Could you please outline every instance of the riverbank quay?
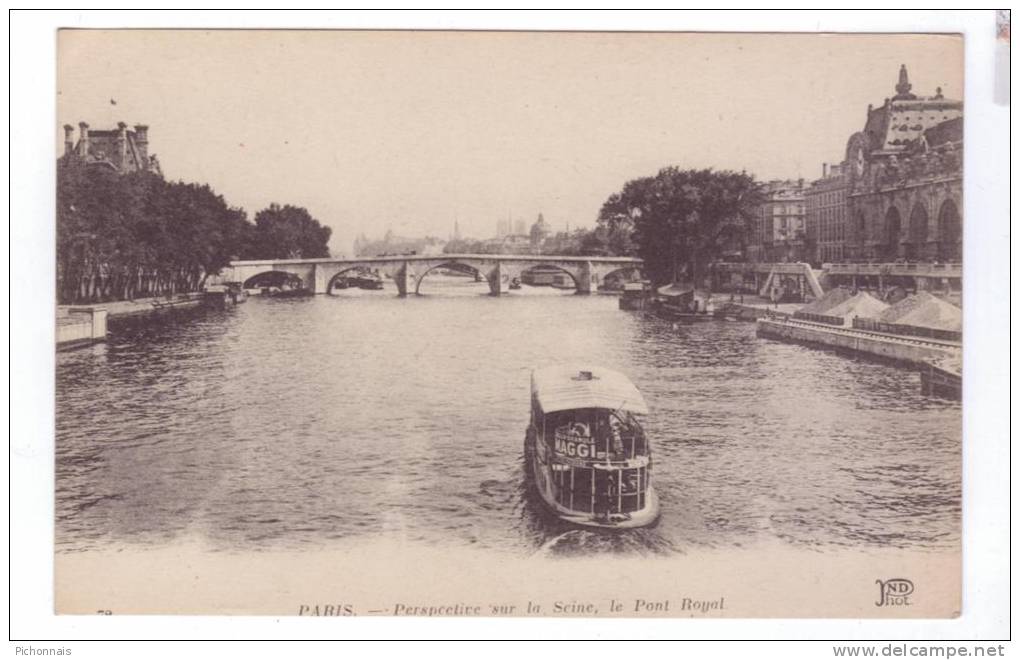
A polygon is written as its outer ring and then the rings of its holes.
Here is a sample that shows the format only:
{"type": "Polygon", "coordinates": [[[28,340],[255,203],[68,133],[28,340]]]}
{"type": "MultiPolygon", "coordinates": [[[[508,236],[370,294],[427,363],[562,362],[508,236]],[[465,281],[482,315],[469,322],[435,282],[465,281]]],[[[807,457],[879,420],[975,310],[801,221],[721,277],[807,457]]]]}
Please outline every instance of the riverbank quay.
{"type": "Polygon", "coordinates": [[[69,307],[63,310],[62,315],[58,309],[55,331],[57,350],[66,350],[86,346],[106,340],[108,312],[104,307],[96,306],[94,307],[69,307]]]}
{"type": "Polygon", "coordinates": [[[963,343],[933,339],[903,336],[831,325],[774,314],[757,320],[757,335],[764,338],[775,339],[831,348],[843,351],[880,358],[906,364],[926,370],[930,369],[932,364],[938,364],[947,361],[960,361],[963,343]]]}
{"type": "Polygon", "coordinates": [[[241,302],[229,291],[225,289],[178,294],[170,296],[123,301],[114,301],[90,305],[59,305],[56,311],[56,346],[58,351],[78,348],[106,341],[109,330],[123,324],[207,307],[220,308],[241,302]]]}

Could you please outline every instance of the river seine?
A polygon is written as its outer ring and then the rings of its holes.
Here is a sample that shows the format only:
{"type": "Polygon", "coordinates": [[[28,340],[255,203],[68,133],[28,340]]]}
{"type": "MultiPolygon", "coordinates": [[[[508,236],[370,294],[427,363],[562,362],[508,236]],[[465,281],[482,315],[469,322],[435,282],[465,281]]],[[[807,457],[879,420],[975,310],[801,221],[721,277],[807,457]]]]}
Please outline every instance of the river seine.
{"type": "Polygon", "coordinates": [[[57,355],[56,545],[58,552],[169,545],[192,537],[221,550],[312,549],[342,540],[390,538],[411,543],[521,552],[667,554],[772,542],[822,551],[850,546],[946,550],[959,547],[961,404],[922,396],[916,372],[833,353],[756,338],[754,324],[713,321],[684,327],[618,309],[616,297],[563,295],[555,289],[528,289],[498,298],[486,297],[487,285],[430,275],[419,297],[399,299],[392,290],[298,299],[253,298],[235,308],[117,332],[106,345],[57,355]],[[652,413],[643,421],[656,458],[652,481],[660,496],[663,516],[655,528],[620,533],[574,530],[549,518],[530,494],[523,471],[523,441],[529,414],[529,375],[534,367],[566,362],[602,365],[625,372],[646,396],[652,413]]]}

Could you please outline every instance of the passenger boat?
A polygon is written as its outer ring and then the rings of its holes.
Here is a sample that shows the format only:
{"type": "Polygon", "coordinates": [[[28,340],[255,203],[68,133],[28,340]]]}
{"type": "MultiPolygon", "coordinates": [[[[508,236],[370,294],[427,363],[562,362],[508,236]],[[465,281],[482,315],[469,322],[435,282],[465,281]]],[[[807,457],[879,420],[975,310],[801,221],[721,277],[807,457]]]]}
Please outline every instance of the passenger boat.
{"type": "Polygon", "coordinates": [[[651,525],[659,516],[658,497],[650,484],[651,458],[649,443],[635,415],[648,414],[647,406],[640,392],[624,375],[608,369],[550,367],[533,371],[531,386],[531,419],[526,439],[526,454],[536,490],[550,510],[560,518],[574,524],[606,528],[633,528],[651,525]]]}

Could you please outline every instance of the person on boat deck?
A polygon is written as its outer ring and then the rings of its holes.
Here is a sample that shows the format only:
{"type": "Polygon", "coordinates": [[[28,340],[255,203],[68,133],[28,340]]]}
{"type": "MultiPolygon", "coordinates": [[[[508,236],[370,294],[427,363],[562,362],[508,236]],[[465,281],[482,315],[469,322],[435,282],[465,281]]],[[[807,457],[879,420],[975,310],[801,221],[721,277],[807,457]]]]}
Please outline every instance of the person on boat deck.
{"type": "Polygon", "coordinates": [[[613,456],[613,460],[624,460],[627,458],[624,447],[621,429],[621,421],[614,415],[610,417],[610,435],[611,445],[610,450],[613,456]]]}
{"type": "Polygon", "coordinates": [[[596,420],[595,443],[596,451],[600,454],[604,451],[609,452],[612,432],[610,427],[609,420],[602,418],[596,420]]]}
{"type": "Polygon", "coordinates": [[[625,434],[632,439],[633,456],[638,456],[643,455],[646,450],[644,430],[629,417],[625,419],[617,419],[622,443],[623,434],[625,434]]]}
{"type": "Polygon", "coordinates": [[[620,461],[626,459],[622,438],[619,419],[614,415],[611,414],[606,417],[599,419],[596,431],[596,444],[597,450],[603,450],[606,452],[607,460],[616,461],[620,461]]]}
{"type": "Polygon", "coordinates": [[[595,511],[596,515],[604,520],[608,520],[610,516],[613,501],[616,495],[616,480],[614,472],[609,472],[604,478],[602,487],[596,489],[596,494],[595,511]]]}

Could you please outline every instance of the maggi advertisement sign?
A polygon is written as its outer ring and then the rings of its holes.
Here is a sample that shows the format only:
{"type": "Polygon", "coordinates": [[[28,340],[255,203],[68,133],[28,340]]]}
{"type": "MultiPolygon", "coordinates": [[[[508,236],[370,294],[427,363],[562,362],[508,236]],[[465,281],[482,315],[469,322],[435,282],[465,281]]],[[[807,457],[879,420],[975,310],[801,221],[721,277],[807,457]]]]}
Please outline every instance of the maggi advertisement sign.
{"type": "MultiPolygon", "coordinates": [[[[597,454],[595,441],[590,435],[586,426],[582,424],[575,424],[557,428],[555,434],[555,452],[558,459],[564,462],[580,465],[600,457],[597,454]]],[[[604,452],[602,452],[602,458],[604,458],[604,452]]]]}

